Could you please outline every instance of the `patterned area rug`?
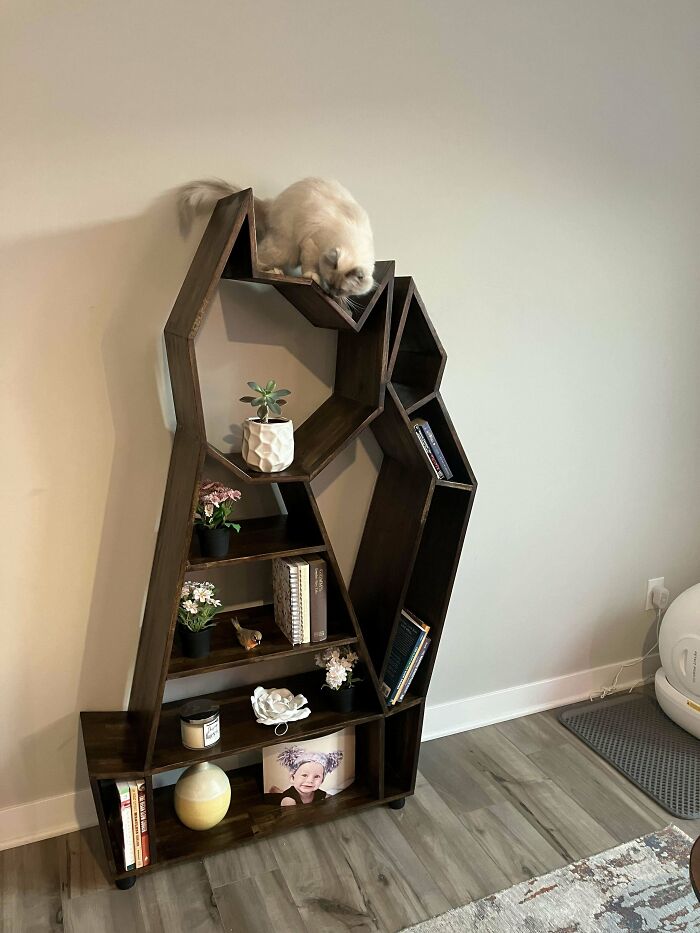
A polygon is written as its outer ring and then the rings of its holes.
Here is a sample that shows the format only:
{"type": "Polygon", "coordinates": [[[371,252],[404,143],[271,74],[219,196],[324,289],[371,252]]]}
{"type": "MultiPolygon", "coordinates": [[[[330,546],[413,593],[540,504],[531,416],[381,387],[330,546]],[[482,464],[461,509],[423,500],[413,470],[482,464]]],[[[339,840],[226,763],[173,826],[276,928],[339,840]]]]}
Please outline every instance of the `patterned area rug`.
{"type": "Polygon", "coordinates": [[[690,886],[688,866],[692,840],[674,826],[646,836],[454,910],[410,928],[410,933],[564,933],[634,933],[700,931],[700,906],[690,886]]]}

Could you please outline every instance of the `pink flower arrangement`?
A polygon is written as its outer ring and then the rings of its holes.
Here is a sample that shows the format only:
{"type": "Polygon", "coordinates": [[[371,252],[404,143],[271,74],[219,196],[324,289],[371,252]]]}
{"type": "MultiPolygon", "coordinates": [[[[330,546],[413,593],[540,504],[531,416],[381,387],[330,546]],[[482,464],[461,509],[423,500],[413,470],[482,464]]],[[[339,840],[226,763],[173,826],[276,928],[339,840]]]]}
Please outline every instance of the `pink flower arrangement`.
{"type": "Polygon", "coordinates": [[[214,481],[205,480],[200,486],[197,508],[195,514],[195,523],[210,528],[232,528],[239,533],[240,525],[230,521],[230,516],[237,501],[241,499],[241,492],[214,481]]]}

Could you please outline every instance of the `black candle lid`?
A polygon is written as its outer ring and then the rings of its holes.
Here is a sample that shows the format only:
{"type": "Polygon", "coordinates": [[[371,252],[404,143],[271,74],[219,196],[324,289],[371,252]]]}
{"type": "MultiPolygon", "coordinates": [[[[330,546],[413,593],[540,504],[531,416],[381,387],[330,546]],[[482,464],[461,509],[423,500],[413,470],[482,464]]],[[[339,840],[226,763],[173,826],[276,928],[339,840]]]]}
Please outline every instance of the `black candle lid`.
{"type": "Polygon", "coordinates": [[[197,699],[188,702],[180,709],[180,719],[186,722],[193,722],[208,719],[218,714],[220,708],[218,704],[209,700],[197,699]]]}

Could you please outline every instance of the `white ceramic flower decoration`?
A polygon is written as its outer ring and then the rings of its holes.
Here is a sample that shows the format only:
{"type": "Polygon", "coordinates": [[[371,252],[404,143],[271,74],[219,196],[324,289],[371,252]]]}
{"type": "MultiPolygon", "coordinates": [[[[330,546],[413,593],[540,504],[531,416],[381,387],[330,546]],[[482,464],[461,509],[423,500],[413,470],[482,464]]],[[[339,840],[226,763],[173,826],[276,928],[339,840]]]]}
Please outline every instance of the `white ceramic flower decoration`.
{"type": "Polygon", "coordinates": [[[311,709],[306,705],[308,701],[302,694],[294,695],[287,688],[273,688],[268,690],[258,685],[254,691],[251,702],[258,723],[275,726],[275,733],[279,734],[278,727],[284,725],[283,735],[287,730],[289,722],[303,719],[310,715],[311,709]]]}

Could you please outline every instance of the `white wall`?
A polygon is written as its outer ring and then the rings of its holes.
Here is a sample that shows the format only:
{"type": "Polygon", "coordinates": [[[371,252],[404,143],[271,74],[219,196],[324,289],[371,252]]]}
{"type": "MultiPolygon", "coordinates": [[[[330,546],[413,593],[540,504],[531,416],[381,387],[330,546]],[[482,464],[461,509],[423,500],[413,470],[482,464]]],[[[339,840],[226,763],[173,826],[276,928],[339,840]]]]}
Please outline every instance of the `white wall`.
{"type": "Polygon", "coordinates": [[[17,0],[3,4],[0,53],[1,303],[3,317],[2,460],[4,606],[0,703],[0,809],[0,839],[26,835],[27,814],[61,813],[34,822],[37,835],[69,826],[72,796],[38,810],[31,803],[86,786],[76,718],[80,708],[121,708],[128,691],[169,457],[172,420],[160,334],[202,231],[183,241],[176,227],[171,189],[195,177],[215,173],[269,195],[304,174],[336,176],[349,186],[373,216],[379,257],[396,258],[399,274],[413,274],[449,354],[443,392],[481,483],[430,697],[433,706],[586,670],[640,654],[652,623],[640,606],[647,577],[664,574],[674,594],[698,578],[700,413],[698,237],[700,218],[699,8],[695,2],[514,0],[417,2],[234,2],[230,0],[99,3],[17,0]]]}

